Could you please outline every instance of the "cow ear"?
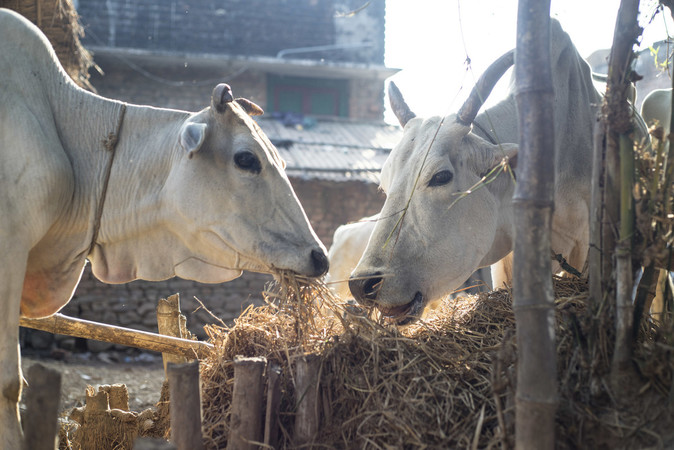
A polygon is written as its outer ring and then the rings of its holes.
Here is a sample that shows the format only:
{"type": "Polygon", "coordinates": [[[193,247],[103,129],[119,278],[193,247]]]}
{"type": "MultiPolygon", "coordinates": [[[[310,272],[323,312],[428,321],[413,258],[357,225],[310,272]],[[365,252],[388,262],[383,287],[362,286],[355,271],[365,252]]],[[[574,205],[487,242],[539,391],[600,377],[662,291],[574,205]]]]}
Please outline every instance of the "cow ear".
{"type": "Polygon", "coordinates": [[[179,142],[183,149],[188,152],[188,158],[191,159],[195,152],[197,152],[201,147],[205,139],[207,126],[205,123],[185,122],[181,128],[179,138],[179,142]]]}
{"type": "Polygon", "coordinates": [[[494,147],[489,158],[487,158],[487,164],[482,169],[481,176],[485,176],[498,166],[502,164],[504,158],[507,158],[508,165],[513,169],[516,169],[517,162],[518,146],[515,144],[502,144],[494,147]]]}
{"type": "Polygon", "coordinates": [[[258,116],[264,114],[263,109],[253,102],[247,99],[243,98],[238,98],[234,100],[246,111],[248,115],[254,116],[258,116]]]}

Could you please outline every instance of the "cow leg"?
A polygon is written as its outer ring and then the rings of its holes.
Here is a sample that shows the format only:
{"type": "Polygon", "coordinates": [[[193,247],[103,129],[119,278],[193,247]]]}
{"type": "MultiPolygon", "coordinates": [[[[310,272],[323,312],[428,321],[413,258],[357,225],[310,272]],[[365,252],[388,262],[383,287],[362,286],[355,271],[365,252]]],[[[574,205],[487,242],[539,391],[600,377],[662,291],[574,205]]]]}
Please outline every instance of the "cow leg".
{"type": "Polygon", "coordinates": [[[513,251],[497,262],[490,266],[491,270],[492,286],[494,290],[508,287],[512,285],[513,265],[513,251]]]}
{"type": "MultiPolygon", "coordinates": [[[[0,318],[0,449],[20,449],[22,437],[18,405],[21,393],[22,381],[20,363],[19,340],[19,325],[20,303],[24,274],[26,267],[27,255],[21,255],[21,251],[6,245],[2,245],[3,257],[3,269],[0,273],[0,298],[3,302],[3,310],[0,318]]],[[[4,240],[5,236],[1,236],[0,242],[4,240]]],[[[2,244],[7,244],[6,240],[2,244]]]]}

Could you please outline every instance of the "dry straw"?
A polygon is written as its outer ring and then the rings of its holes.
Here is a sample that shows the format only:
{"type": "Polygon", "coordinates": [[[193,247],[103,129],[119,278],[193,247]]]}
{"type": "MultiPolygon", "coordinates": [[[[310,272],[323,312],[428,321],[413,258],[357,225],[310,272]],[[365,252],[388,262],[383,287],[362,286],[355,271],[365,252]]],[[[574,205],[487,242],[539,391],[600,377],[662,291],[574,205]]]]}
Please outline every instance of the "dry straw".
{"type": "MultiPolygon", "coordinates": [[[[233,372],[232,361],[235,355],[262,356],[282,366],[281,435],[280,448],[293,448],[294,392],[292,374],[296,356],[307,353],[320,355],[320,373],[323,416],[320,432],[312,448],[512,448],[516,352],[514,337],[515,325],[510,293],[504,290],[453,299],[446,298],[419,323],[400,329],[386,325],[374,315],[337,304],[324,285],[304,283],[290,276],[266,294],[267,306],[247,309],[231,328],[211,326],[206,328],[217,349],[202,364],[205,442],[210,450],[226,448],[233,372]]],[[[641,330],[636,361],[641,382],[632,398],[612,391],[608,384],[613,333],[609,307],[594,311],[588,310],[586,282],[570,279],[555,279],[560,393],[557,438],[560,448],[585,448],[657,445],[670,428],[671,412],[667,404],[673,376],[670,337],[652,325],[641,330]]]]}
{"type": "Polygon", "coordinates": [[[95,91],[89,81],[88,69],[94,65],[92,55],[81,45],[80,38],[85,34],[78,20],[79,17],[73,4],[72,0],[0,0],[0,7],[9,8],[19,13],[38,26],[45,34],[54,48],[61,63],[68,74],[77,84],[86,89],[95,91]]]}

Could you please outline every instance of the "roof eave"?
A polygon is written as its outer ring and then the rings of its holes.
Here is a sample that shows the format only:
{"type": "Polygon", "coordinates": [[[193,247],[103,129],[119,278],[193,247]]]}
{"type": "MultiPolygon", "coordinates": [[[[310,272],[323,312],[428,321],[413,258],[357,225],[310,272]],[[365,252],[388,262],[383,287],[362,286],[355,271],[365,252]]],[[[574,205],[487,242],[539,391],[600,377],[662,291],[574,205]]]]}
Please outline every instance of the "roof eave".
{"type": "Polygon", "coordinates": [[[130,60],[135,63],[149,64],[162,67],[179,66],[191,66],[202,69],[224,69],[228,70],[245,68],[279,75],[294,76],[308,76],[322,78],[344,78],[379,79],[384,80],[400,71],[400,69],[368,64],[344,62],[320,61],[305,59],[280,58],[264,56],[252,56],[248,57],[235,55],[180,53],[174,52],[110,47],[88,46],[88,49],[94,53],[94,59],[98,62],[103,62],[101,59],[119,57],[130,60]]]}

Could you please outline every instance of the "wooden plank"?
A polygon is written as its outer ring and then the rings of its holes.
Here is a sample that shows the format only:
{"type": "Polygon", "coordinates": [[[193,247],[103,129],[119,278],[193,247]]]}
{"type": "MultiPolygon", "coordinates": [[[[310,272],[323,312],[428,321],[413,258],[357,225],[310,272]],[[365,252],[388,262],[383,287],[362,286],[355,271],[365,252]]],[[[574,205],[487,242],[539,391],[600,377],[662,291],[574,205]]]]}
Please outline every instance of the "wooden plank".
{"type": "Polygon", "coordinates": [[[61,314],[55,314],[49,317],[41,319],[33,319],[22,317],[20,321],[20,326],[45,331],[52,333],[97,340],[165,353],[170,353],[185,356],[191,359],[205,357],[213,351],[213,345],[209,343],[171,337],[143,331],[136,330],[69,317],[61,314]]]}

